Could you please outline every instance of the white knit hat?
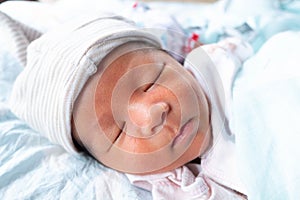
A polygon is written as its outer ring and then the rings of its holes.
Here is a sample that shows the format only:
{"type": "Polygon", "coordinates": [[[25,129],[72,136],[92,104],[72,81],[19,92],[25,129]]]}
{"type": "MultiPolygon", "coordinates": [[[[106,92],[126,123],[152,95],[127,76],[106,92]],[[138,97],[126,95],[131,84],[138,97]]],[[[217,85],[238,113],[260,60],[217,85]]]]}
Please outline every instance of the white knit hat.
{"type": "Polygon", "coordinates": [[[103,15],[102,16],[83,18],[79,21],[59,28],[45,34],[41,37],[30,44],[27,51],[27,64],[24,70],[18,77],[14,85],[10,101],[12,111],[19,117],[28,123],[31,127],[47,137],[53,142],[62,145],[69,152],[76,153],[77,151],[72,141],[71,130],[71,118],[74,103],[81,90],[86,82],[97,70],[97,66],[107,54],[117,47],[131,41],[142,41],[152,46],[159,48],[161,47],[159,40],[153,35],[145,31],[139,29],[131,22],[119,16],[103,15]]]}

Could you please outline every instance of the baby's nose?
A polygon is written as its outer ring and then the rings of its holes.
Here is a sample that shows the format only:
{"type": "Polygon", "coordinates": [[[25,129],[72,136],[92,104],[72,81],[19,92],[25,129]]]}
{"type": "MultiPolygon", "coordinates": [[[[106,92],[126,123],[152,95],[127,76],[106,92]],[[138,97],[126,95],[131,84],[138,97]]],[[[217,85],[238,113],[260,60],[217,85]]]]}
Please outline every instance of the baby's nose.
{"type": "Polygon", "coordinates": [[[133,136],[140,137],[148,137],[158,132],[163,126],[170,108],[168,104],[164,102],[158,102],[149,105],[145,104],[137,103],[133,105],[130,106],[129,111],[129,118],[130,116],[131,124],[136,128],[132,128],[129,134],[133,136]]]}

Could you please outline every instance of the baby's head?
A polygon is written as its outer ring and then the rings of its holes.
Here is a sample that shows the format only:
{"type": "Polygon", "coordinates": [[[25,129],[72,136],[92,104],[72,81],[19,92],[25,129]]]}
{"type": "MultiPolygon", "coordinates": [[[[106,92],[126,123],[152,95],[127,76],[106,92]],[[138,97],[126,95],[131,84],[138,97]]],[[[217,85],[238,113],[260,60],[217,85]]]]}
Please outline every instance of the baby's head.
{"type": "Polygon", "coordinates": [[[61,145],[68,151],[75,154],[83,148],[97,160],[109,167],[123,172],[141,174],[161,172],[174,169],[192,160],[203,153],[209,145],[210,138],[209,111],[207,99],[202,89],[192,74],[165,51],[161,49],[159,41],[154,35],[136,28],[129,22],[119,17],[106,16],[90,20],[86,22],[68,27],[46,34],[31,45],[28,51],[28,64],[16,81],[11,100],[12,110],[31,125],[35,129],[44,134],[52,141],[61,145]]]}

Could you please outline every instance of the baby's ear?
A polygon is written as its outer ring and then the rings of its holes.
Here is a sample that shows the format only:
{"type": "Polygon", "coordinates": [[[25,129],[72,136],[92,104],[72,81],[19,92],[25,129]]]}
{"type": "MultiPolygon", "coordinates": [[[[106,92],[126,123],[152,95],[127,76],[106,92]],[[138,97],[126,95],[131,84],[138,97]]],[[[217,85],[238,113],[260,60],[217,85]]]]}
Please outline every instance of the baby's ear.
{"type": "Polygon", "coordinates": [[[2,43],[6,49],[14,56],[25,68],[26,64],[27,48],[30,43],[41,36],[40,32],[20,22],[12,18],[6,14],[0,11],[0,36],[1,34],[0,43],[2,47],[2,43]]]}

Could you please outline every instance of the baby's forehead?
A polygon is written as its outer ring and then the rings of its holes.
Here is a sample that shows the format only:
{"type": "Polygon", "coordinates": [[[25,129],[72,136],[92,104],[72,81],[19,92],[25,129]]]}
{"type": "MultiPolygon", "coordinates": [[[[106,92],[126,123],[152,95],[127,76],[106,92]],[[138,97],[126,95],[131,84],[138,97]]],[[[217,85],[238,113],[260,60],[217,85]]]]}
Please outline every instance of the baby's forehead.
{"type": "Polygon", "coordinates": [[[125,67],[136,67],[148,64],[169,63],[177,62],[169,53],[162,49],[155,47],[144,42],[131,42],[120,46],[116,48],[112,51],[99,63],[98,68],[99,70],[103,71],[108,68],[115,67],[117,71],[125,67]]]}

